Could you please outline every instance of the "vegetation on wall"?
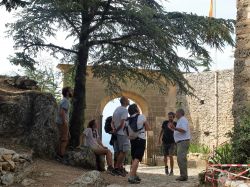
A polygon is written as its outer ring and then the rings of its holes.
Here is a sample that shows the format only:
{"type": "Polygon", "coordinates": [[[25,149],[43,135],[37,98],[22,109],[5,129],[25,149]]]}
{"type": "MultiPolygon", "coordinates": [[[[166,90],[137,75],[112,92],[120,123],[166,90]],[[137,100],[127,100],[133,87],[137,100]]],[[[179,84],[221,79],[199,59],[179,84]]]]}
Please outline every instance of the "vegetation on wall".
{"type": "Polygon", "coordinates": [[[189,149],[189,153],[196,153],[209,154],[210,152],[210,148],[207,146],[203,144],[199,144],[191,143],[189,149]]]}
{"type": "Polygon", "coordinates": [[[235,124],[233,130],[233,132],[229,135],[231,136],[232,152],[232,156],[234,163],[244,164],[245,163],[250,164],[250,110],[249,108],[243,116],[242,116],[239,124],[235,124]]]}

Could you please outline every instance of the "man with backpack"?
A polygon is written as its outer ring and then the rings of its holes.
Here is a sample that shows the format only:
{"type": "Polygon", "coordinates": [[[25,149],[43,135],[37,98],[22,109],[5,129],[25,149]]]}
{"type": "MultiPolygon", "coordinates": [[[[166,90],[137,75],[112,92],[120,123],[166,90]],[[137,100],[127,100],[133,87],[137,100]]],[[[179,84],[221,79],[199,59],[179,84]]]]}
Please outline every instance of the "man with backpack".
{"type": "Polygon", "coordinates": [[[130,116],[127,121],[126,124],[125,131],[130,139],[131,147],[131,153],[132,161],[128,182],[132,184],[136,184],[140,183],[141,179],[137,176],[137,171],[139,164],[142,160],[146,146],[146,131],[150,130],[149,124],[148,123],[144,115],[140,114],[139,110],[136,104],[129,105],[128,112],[130,116]]]}
{"type": "Polygon", "coordinates": [[[114,129],[113,132],[116,136],[116,140],[114,142],[114,152],[117,152],[117,160],[115,164],[115,170],[114,170],[117,175],[120,175],[124,177],[126,176],[126,172],[123,167],[123,163],[126,156],[126,153],[129,151],[130,147],[130,143],[128,137],[124,134],[125,120],[127,119],[128,115],[128,111],[126,107],[129,105],[129,101],[127,97],[122,96],[120,99],[121,106],[117,107],[113,114],[112,121],[114,129]]]}
{"type": "MultiPolygon", "coordinates": [[[[114,147],[113,148],[115,151],[115,144],[114,144],[117,139],[116,133],[115,135],[114,132],[114,125],[112,121],[112,116],[110,116],[106,118],[104,128],[105,132],[111,135],[111,138],[109,144],[114,147]]],[[[114,150],[114,165],[116,165],[117,158],[118,152],[115,152],[114,150]]]]}

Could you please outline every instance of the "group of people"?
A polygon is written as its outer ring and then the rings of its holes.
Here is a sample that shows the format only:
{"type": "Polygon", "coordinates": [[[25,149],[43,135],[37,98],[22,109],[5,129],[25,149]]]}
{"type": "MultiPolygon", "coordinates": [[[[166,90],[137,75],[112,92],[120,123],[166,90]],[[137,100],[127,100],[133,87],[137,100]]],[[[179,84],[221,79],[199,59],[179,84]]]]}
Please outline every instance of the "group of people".
{"type": "MultiPolygon", "coordinates": [[[[80,143],[81,145],[84,141],[84,145],[90,147],[96,155],[106,155],[107,171],[111,174],[125,177],[128,173],[124,167],[124,161],[129,149],[131,153],[132,158],[130,170],[128,178],[128,182],[132,184],[138,184],[141,180],[137,174],[138,167],[143,158],[146,146],[146,131],[149,131],[151,128],[144,115],[140,114],[140,110],[136,104],[130,104],[127,97],[122,96],[120,99],[121,106],[117,107],[114,112],[112,117],[111,117],[105,121],[110,121],[110,134],[112,134],[111,142],[114,149],[114,163],[112,153],[108,148],[103,145],[98,132],[98,124],[96,120],[92,120],[88,123],[88,127],[83,131],[80,143]]],[[[184,181],[188,180],[187,167],[187,154],[189,146],[190,136],[190,132],[188,122],[182,109],[178,109],[175,115],[173,112],[168,113],[168,120],[163,122],[159,139],[159,143],[163,145],[164,150],[165,172],[168,175],[173,175],[173,170],[174,162],[173,158],[177,144],[177,160],[180,171],[180,176],[175,180],[184,181]],[[169,172],[167,158],[170,157],[170,170],[169,172]],[[174,121],[176,117],[177,122],[174,121]]],[[[61,161],[65,153],[70,135],[69,130],[69,116],[70,102],[69,100],[72,96],[72,91],[70,87],[64,87],[62,91],[63,98],[60,103],[56,123],[58,124],[60,135],[60,142],[56,158],[61,161]]]]}
{"type": "Polygon", "coordinates": [[[177,109],[176,114],[172,112],[168,112],[168,120],[167,120],[162,123],[162,127],[158,141],[159,145],[162,145],[164,154],[165,172],[166,175],[173,175],[174,161],[173,155],[174,157],[176,150],[177,147],[177,161],[180,172],[180,176],[175,179],[179,181],[184,181],[188,180],[187,163],[187,156],[191,137],[190,132],[188,120],[186,119],[184,110],[182,109],[177,109]],[[169,156],[170,164],[170,170],[169,172],[168,162],[168,158],[169,156]],[[173,119],[177,119],[176,121],[173,119]]]}

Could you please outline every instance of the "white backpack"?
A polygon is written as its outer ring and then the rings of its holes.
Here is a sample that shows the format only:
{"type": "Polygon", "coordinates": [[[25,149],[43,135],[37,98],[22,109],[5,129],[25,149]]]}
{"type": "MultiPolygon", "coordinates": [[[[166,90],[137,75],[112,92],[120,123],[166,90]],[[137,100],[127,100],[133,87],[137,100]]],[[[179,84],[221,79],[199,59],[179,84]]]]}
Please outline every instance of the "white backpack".
{"type": "Polygon", "coordinates": [[[131,141],[132,140],[136,139],[139,135],[140,134],[144,132],[142,131],[141,130],[145,127],[143,127],[139,129],[138,128],[137,122],[138,120],[138,116],[141,114],[138,114],[132,117],[129,117],[126,121],[126,125],[124,129],[125,133],[128,137],[131,141]]]}

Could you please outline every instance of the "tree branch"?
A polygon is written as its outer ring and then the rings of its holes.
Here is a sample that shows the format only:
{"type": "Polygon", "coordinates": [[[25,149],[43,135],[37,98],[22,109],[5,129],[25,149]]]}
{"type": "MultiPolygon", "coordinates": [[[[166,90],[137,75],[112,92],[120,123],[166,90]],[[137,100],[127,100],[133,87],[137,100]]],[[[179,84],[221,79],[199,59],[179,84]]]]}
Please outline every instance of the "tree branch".
{"type": "Polygon", "coordinates": [[[132,33],[131,34],[125,35],[120,37],[108,39],[102,40],[97,40],[91,41],[89,42],[89,46],[92,46],[97,45],[110,43],[123,40],[130,38],[137,35],[138,34],[132,33]]]}
{"type": "Polygon", "coordinates": [[[77,54],[77,51],[76,51],[69,49],[59,46],[55,45],[51,43],[49,44],[35,43],[30,43],[30,45],[27,45],[24,50],[25,50],[31,47],[36,46],[46,47],[51,48],[55,48],[59,50],[62,50],[68,52],[77,54]]]}
{"type": "Polygon", "coordinates": [[[73,30],[78,34],[76,35],[80,36],[80,32],[75,25],[64,13],[60,11],[61,14],[65,19],[73,28],[73,30]]]}
{"type": "Polygon", "coordinates": [[[101,17],[100,21],[97,23],[92,27],[88,30],[88,33],[90,33],[97,29],[98,27],[102,25],[105,19],[104,19],[106,14],[107,14],[108,11],[112,0],[108,0],[107,4],[105,5],[104,10],[101,17]]]}

